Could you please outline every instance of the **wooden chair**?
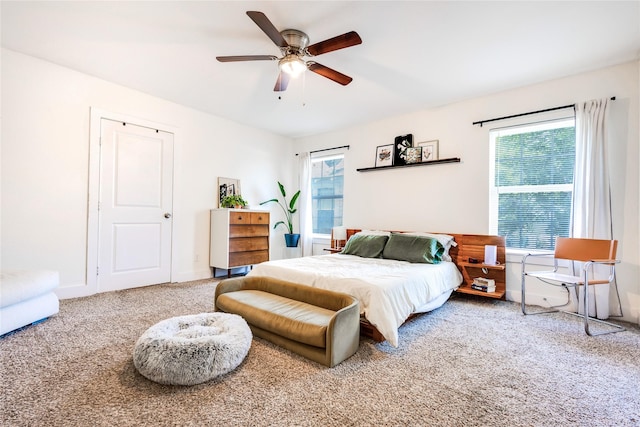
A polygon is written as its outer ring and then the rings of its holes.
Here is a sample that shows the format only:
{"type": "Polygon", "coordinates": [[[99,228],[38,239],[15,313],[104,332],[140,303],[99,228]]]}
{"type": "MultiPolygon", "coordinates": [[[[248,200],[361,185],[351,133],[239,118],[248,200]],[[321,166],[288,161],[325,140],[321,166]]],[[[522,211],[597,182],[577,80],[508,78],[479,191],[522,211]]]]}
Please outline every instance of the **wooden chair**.
{"type": "MultiPolygon", "coordinates": [[[[556,237],[555,250],[553,254],[528,254],[523,257],[522,264],[521,306],[523,314],[527,315],[547,313],[561,311],[556,308],[568,305],[570,300],[569,288],[573,288],[577,294],[578,287],[583,286],[583,314],[567,312],[566,313],[583,317],[586,335],[592,336],[624,331],[624,327],[599,319],[589,316],[589,297],[588,286],[600,284],[613,284],[615,276],[615,265],[621,261],[616,260],[617,240],[610,240],[556,237]],[[563,287],[567,292],[567,304],[548,307],[552,310],[545,310],[534,312],[526,312],[526,277],[533,277],[547,284],[563,287]],[[544,256],[553,256],[553,271],[539,271],[527,270],[527,260],[531,257],[541,257],[544,256]],[[558,273],[558,260],[567,260],[572,262],[576,261],[584,263],[578,275],[558,273]],[[589,330],[589,320],[612,326],[615,330],[607,330],[595,333],[589,330]],[[608,267],[608,277],[597,279],[593,273],[594,267],[600,265],[608,267]]],[[[616,291],[619,301],[619,294],[616,286],[616,291]]]]}

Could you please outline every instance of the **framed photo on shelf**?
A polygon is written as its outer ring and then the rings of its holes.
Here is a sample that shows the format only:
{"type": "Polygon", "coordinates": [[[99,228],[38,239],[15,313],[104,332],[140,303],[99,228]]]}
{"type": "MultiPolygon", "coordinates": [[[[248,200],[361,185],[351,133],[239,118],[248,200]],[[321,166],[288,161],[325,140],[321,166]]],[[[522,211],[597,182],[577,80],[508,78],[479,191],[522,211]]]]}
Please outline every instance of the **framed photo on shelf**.
{"type": "Polygon", "coordinates": [[[439,141],[437,140],[433,140],[431,141],[427,141],[418,143],[417,145],[422,148],[421,159],[422,157],[422,162],[435,160],[439,159],[438,149],[439,141]]]}
{"type": "Polygon", "coordinates": [[[241,180],[237,179],[218,177],[218,207],[221,208],[224,197],[232,195],[241,195],[240,182],[241,180]]]}
{"type": "Polygon", "coordinates": [[[393,160],[394,146],[393,144],[388,144],[386,145],[378,146],[376,149],[375,167],[390,166],[393,164],[393,160]]]}
{"type": "Polygon", "coordinates": [[[406,163],[409,164],[418,163],[422,162],[422,147],[418,146],[419,147],[408,147],[407,150],[406,163]]]}
{"type": "Polygon", "coordinates": [[[413,147],[413,134],[408,134],[395,137],[394,144],[394,152],[393,165],[402,165],[406,164],[407,148],[413,147]]]}

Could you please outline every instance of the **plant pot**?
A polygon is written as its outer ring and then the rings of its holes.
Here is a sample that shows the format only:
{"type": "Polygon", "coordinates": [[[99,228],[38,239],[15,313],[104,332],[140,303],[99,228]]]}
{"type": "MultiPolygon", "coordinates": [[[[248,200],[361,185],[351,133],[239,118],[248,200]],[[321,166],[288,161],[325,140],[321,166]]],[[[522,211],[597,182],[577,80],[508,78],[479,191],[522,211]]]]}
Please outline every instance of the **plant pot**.
{"type": "Polygon", "coordinates": [[[300,234],[284,234],[286,246],[289,247],[297,247],[299,242],[300,234]]]}

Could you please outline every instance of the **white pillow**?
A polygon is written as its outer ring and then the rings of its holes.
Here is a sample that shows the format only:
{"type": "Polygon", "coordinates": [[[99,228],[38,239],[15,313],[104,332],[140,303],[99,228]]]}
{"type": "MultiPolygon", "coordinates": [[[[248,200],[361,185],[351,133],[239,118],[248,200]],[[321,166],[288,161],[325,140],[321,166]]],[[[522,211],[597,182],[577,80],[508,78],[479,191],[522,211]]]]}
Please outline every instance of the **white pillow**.
{"type": "Polygon", "coordinates": [[[420,236],[430,237],[435,239],[439,241],[445,249],[442,257],[443,261],[452,261],[452,260],[449,254],[449,248],[458,246],[454,239],[454,236],[443,234],[437,234],[425,232],[409,232],[405,234],[420,236]]]}
{"type": "Polygon", "coordinates": [[[382,235],[389,236],[392,234],[391,233],[387,231],[377,230],[362,230],[354,234],[363,235],[382,235]]]}

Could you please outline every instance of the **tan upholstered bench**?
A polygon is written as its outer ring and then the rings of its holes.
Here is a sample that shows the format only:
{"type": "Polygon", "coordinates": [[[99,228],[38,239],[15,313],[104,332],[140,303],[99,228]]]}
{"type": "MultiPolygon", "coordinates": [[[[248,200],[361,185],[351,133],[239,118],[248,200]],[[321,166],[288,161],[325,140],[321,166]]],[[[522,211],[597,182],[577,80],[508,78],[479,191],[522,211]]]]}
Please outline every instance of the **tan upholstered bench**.
{"type": "Polygon", "coordinates": [[[311,287],[266,277],[254,277],[250,276],[223,280],[217,285],[215,295],[215,310],[241,315],[247,321],[254,335],[260,337],[326,366],[333,367],[355,353],[359,345],[359,304],[356,299],[346,294],[311,287]]]}

